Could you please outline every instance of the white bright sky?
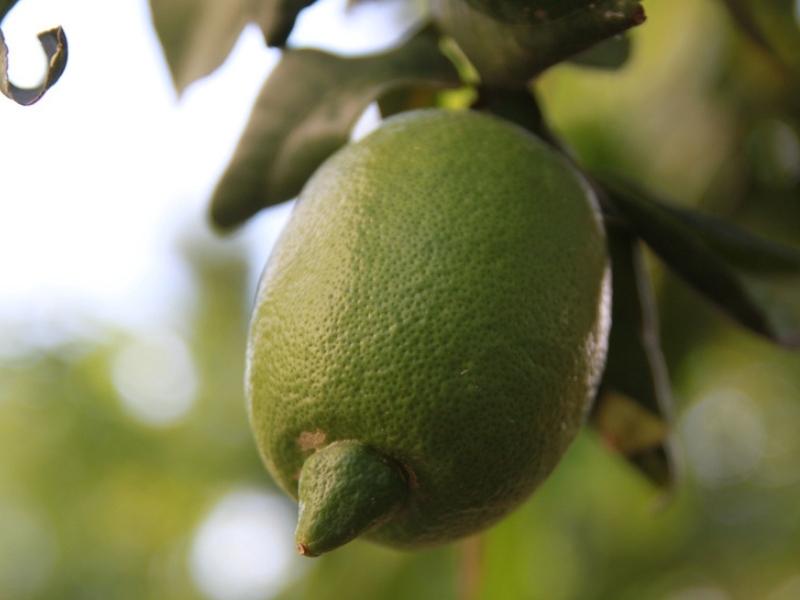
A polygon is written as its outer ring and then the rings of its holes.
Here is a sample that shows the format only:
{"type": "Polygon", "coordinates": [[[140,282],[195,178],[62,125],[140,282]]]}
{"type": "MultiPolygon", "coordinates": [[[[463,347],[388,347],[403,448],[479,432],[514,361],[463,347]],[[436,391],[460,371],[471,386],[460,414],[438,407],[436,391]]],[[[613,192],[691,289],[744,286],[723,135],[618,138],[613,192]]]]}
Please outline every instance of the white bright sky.
{"type": "MultiPolygon", "coordinates": [[[[132,417],[155,427],[172,426],[192,408],[196,383],[193,362],[180,335],[183,301],[191,299],[192,289],[178,252],[182,238],[201,239],[220,253],[245,247],[250,254],[254,281],[288,212],[287,205],[264,213],[233,237],[217,239],[205,222],[209,194],[232,153],[255,97],[280,53],[266,49],[256,27],[247,28],[224,67],[177,98],[151,24],[147,0],[22,0],[2,24],[10,55],[11,79],[18,85],[35,85],[44,72],[44,58],[35,34],[61,24],[69,39],[69,59],[64,76],[37,105],[23,108],[0,96],[0,360],[33,347],[96,335],[106,327],[131,329],[137,338],[118,350],[111,373],[122,403],[132,417]]],[[[188,558],[189,568],[200,590],[211,600],[257,600],[273,594],[295,571],[300,560],[293,556],[292,514],[286,501],[265,490],[234,489],[216,504],[197,528],[188,558]]],[[[401,4],[379,17],[373,5],[344,17],[345,0],[322,0],[299,20],[293,43],[346,52],[362,52],[390,44],[386,26],[401,4]]],[[[52,566],[30,530],[20,528],[12,544],[17,561],[0,574],[0,586],[18,584],[31,591],[44,584],[52,566]],[[18,565],[35,565],[38,571],[20,569],[18,565]]],[[[33,529],[48,544],[47,529],[33,529]]],[[[361,131],[376,121],[362,118],[361,131]]]]}
{"type": "MultiPolygon", "coordinates": [[[[15,352],[13,346],[54,342],[109,323],[119,327],[150,327],[160,322],[175,320],[181,294],[192,293],[179,262],[176,240],[183,236],[203,237],[223,251],[244,242],[254,254],[254,265],[262,263],[289,210],[267,212],[233,238],[215,240],[204,221],[209,195],[235,146],[256,95],[279,53],[265,48],[260,32],[254,27],[247,28],[224,66],[210,77],[193,85],[180,100],[176,97],[150,19],[147,0],[22,0],[2,23],[10,55],[11,78],[17,85],[36,84],[44,71],[44,59],[35,33],[62,24],[69,39],[69,59],[65,75],[36,106],[20,107],[0,97],[0,350],[15,352]]],[[[302,15],[291,41],[296,45],[309,45],[346,52],[361,52],[387,44],[385,23],[369,5],[344,17],[345,0],[323,0],[302,15]]]]}

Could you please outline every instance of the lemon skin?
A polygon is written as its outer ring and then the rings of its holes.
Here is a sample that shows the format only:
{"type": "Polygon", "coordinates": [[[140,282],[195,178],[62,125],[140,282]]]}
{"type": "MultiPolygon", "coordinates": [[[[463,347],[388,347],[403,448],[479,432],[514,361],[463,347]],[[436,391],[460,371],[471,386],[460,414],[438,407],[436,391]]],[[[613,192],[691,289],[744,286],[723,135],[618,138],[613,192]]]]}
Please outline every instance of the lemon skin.
{"type": "Polygon", "coordinates": [[[488,527],[523,501],[551,472],[581,427],[603,367],[609,324],[608,266],[603,228],[594,198],[579,174],[537,137],[500,119],[480,114],[432,109],[405,113],[389,120],[362,141],[345,147],[328,160],[307,183],[262,275],[250,329],[246,385],[251,422],[263,461],[279,486],[296,499],[302,467],[309,456],[335,442],[353,440],[387,457],[402,470],[409,490],[400,508],[373,526],[366,537],[396,547],[416,547],[446,542],[488,527]]]}

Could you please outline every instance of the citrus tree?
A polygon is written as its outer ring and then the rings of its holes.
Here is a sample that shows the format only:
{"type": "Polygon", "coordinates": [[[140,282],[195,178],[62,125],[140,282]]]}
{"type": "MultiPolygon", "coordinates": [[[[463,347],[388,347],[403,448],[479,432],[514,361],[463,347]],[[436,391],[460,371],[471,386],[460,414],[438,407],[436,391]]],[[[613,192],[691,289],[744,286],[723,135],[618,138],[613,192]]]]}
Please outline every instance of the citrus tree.
{"type": "MultiPolygon", "coordinates": [[[[393,49],[351,58],[290,44],[295,20],[314,0],[256,0],[222,3],[195,0],[150,0],[153,20],[178,92],[220,67],[245,25],[257,23],[267,45],[282,49],[281,59],[264,84],[238,146],[210,201],[210,223],[221,233],[232,233],[263,209],[300,197],[298,208],[265,273],[251,329],[247,386],[251,418],[262,457],[282,488],[301,499],[298,550],[311,556],[333,548],[362,533],[403,546],[445,541],[480,530],[520,502],[553,467],[585,418],[607,443],[657,486],[670,487],[676,478],[670,434],[674,410],[665,353],[685,356],[702,325],[681,300],[659,306],[652,282],[664,269],[737,325],[788,350],[800,347],[800,250],[748,231],[710,210],[700,210],[661,189],[654,193],[618,147],[586,144],[561,134],[540,100],[539,84],[549,71],[565,65],[612,72],[625,69],[648,34],[647,4],[636,0],[436,0],[407,3],[408,17],[393,49]],[[352,127],[373,103],[387,123],[361,142],[351,143],[352,127]],[[674,328],[691,330],[679,343],[661,343],[674,328]],[[407,284],[428,267],[434,275],[421,279],[418,297],[407,284]],[[496,415],[513,422],[518,416],[530,429],[501,424],[496,415]],[[448,368],[466,383],[451,384],[448,368]],[[413,308],[409,322],[395,317],[413,308]]],[[[728,167],[737,171],[733,208],[793,196],[783,236],[776,210],[766,210],[779,237],[796,242],[798,177],[763,168],[764,145],[751,135],[761,114],[779,118],[796,137],[800,112],[800,33],[792,1],[718,0],[741,42],[759,61],[756,69],[733,57],[725,85],[747,87],[759,70],[759,93],[737,92],[738,149],[753,138],[754,154],[735,153],[728,167]]],[[[6,49],[0,36],[0,90],[21,105],[37,102],[63,71],[68,57],[65,33],[58,29],[40,35],[50,65],[44,82],[34,90],[16,87],[6,78],[6,49]]],[[[668,284],[659,289],[662,299],[684,298],[668,284]]],[[[729,184],[707,194],[719,198],[732,188],[729,184]]],[[[0,3],[0,18],[16,3],[0,3]]]]}

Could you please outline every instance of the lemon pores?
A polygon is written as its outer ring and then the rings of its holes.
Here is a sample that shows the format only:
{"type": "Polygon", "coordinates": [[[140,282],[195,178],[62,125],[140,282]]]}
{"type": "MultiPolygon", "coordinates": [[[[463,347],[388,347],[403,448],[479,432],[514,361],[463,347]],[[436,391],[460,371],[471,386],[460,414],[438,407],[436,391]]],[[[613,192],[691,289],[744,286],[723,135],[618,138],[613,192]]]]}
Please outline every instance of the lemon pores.
{"type": "MultiPolygon", "coordinates": [[[[365,447],[402,472],[402,496],[345,536],[329,546],[338,545],[362,532],[375,541],[408,548],[448,541],[484,528],[521,503],[552,470],[581,426],[604,363],[608,326],[608,273],[604,234],[593,196],[568,164],[535,136],[500,119],[468,111],[425,110],[406,113],[388,120],[372,134],[334,154],[307,183],[262,275],[250,331],[246,382],[251,421],[263,461],[279,486],[296,499],[306,460],[344,442],[365,447]]],[[[359,502],[359,486],[370,486],[354,461],[338,471],[319,459],[321,477],[346,480],[335,502],[359,502]]],[[[314,488],[322,495],[342,482],[325,480],[314,488]]]]}

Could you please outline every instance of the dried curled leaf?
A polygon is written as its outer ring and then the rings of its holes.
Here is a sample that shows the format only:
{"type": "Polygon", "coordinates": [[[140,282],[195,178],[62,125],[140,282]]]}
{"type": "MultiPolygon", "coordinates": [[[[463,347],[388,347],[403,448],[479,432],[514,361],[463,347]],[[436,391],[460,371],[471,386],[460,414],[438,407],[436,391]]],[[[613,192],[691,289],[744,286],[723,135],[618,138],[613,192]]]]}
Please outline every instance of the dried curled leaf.
{"type": "MultiPolygon", "coordinates": [[[[30,105],[35,103],[56,83],[63,73],[66,65],[68,54],[68,48],[66,36],[62,28],[58,27],[38,34],[38,38],[47,58],[47,70],[42,82],[38,85],[31,88],[18,87],[8,79],[8,51],[2,31],[0,29],[0,91],[6,96],[21,105],[30,105]]],[[[9,4],[6,9],[10,8],[9,4]]]]}

